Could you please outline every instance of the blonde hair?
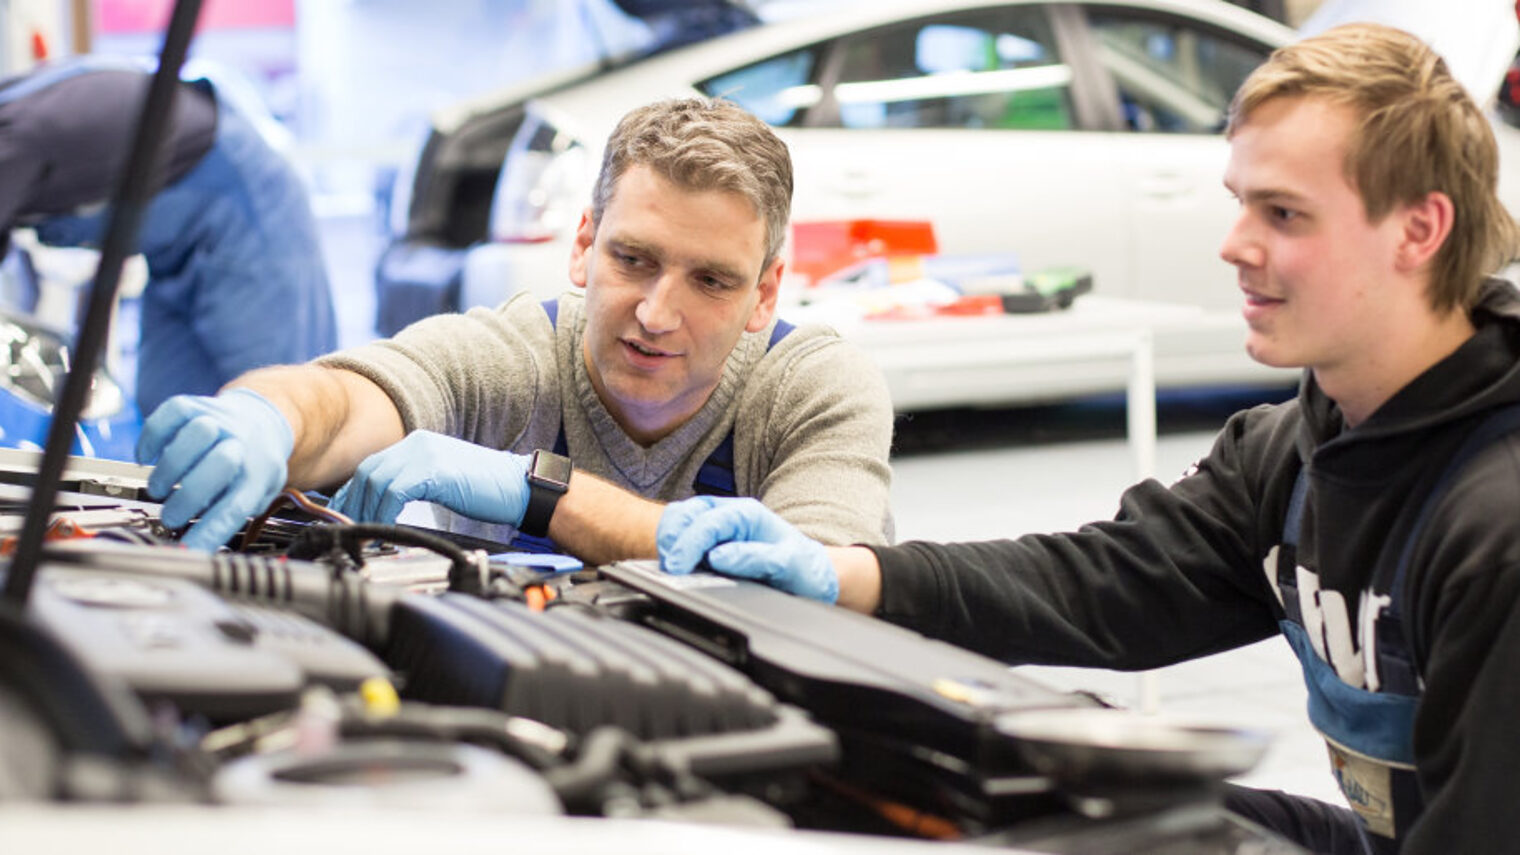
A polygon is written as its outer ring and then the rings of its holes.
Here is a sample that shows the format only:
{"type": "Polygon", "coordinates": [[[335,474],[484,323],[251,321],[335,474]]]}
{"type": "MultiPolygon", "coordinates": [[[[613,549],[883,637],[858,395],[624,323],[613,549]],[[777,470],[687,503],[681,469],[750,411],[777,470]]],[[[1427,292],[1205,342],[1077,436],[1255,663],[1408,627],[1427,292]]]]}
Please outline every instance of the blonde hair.
{"type": "Polygon", "coordinates": [[[619,178],[632,166],[643,164],[683,188],[696,191],[719,190],[736,193],[747,199],[766,223],[766,254],[763,267],[767,267],[780,253],[785,240],[793,188],[792,164],[787,147],[769,126],[731,101],[698,97],[658,101],[625,114],[608,139],[599,176],[593,189],[592,216],[597,223],[614,193],[619,178]]]}
{"type": "Polygon", "coordinates": [[[1312,96],[1351,108],[1359,118],[1348,143],[1344,174],[1361,195],[1368,220],[1376,223],[1398,204],[1415,203],[1436,190],[1450,197],[1455,211],[1452,231],[1433,259],[1429,299],[1436,312],[1470,308],[1476,302],[1483,278],[1514,258],[1520,245],[1520,228],[1496,196],[1499,152],[1488,121],[1439,56],[1421,40],[1403,31],[1380,25],[1360,23],[1340,26],[1274,52],[1242,85],[1230,105],[1226,134],[1231,135],[1265,102],[1279,97],[1312,96]]]}

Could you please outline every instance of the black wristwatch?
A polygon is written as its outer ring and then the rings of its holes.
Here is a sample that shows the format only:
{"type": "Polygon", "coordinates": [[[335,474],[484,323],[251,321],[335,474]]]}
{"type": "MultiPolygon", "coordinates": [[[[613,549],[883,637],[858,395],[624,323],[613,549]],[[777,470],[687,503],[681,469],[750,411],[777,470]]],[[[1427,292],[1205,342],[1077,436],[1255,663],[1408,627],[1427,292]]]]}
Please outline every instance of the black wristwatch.
{"type": "Polygon", "coordinates": [[[534,452],[526,478],[529,489],[529,498],[519,531],[533,537],[547,537],[550,521],[560,497],[568,490],[573,466],[567,457],[540,449],[534,452]]]}

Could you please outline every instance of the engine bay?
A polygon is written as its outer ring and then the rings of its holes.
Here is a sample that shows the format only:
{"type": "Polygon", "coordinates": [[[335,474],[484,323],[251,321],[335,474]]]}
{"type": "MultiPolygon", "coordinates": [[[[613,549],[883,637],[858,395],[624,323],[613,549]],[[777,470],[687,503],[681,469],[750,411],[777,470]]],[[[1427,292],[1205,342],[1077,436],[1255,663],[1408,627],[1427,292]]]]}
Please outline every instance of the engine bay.
{"type": "MultiPolygon", "coordinates": [[[[1019,726],[1031,716],[1117,714],[1092,696],[1053,690],[985,658],[877,620],[715,575],[665,576],[652,561],[565,570],[563,557],[513,553],[502,545],[420,528],[334,523],[306,496],[280,501],[212,556],[179,547],[144,493],[148,469],[76,457],[68,464],[26,614],[6,614],[0,652],[0,802],[178,804],[310,809],[314,806],[464,808],[493,815],[664,819],[744,828],[828,830],[885,837],[1002,844],[1026,851],[1295,851],[1218,807],[1220,780],[1253,764],[1260,750],[1202,774],[1176,768],[1165,750],[1117,770],[1074,755],[1051,766],[1019,726]]],[[[36,461],[30,452],[5,452],[0,461],[0,548],[10,549],[36,461]]]]}

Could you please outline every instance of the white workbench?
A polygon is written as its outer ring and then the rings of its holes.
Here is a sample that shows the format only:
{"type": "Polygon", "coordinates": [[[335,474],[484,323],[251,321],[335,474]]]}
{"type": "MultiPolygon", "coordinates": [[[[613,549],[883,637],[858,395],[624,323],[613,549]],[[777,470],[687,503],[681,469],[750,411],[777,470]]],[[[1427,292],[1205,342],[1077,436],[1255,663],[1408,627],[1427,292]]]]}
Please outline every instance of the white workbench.
{"type": "Polygon", "coordinates": [[[1129,440],[1135,455],[1137,477],[1149,477],[1154,467],[1156,387],[1291,384],[1298,372],[1259,366],[1244,353],[1245,323],[1237,311],[1209,311],[1197,306],[1087,295],[1078,297],[1070,308],[1042,313],[960,317],[940,316],[909,320],[868,320],[811,306],[782,308],[783,318],[826,321],[872,356],[884,374],[895,409],[901,411],[958,406],[986,406],[1063,400],[1084,395],[1121,391],[1127,394],[1129,440]]]}

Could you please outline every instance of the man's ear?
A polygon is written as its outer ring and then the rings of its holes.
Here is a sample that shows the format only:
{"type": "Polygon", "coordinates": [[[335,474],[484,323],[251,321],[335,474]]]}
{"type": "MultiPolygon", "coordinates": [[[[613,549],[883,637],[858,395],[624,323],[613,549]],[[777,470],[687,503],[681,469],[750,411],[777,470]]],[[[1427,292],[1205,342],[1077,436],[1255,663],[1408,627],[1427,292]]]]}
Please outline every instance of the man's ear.
{"type": "Polygon", "coordinates": [[[753,332],[761,331],[767,326],[774,315],[779,291],[779,287],[784,267],[784,261],[778,256],[762,274],[758,283],[758,299],[751,316],[745,327],[746,331],[753,332]]]}
{"type": "Polygon", "coordinates": [[[596,228],[591,207],[587,207],[583,212],[577,227],[572,246],[569,270],[571,283],[576,287],[586,288],[596,228]]]}
{"type": "Polygon", "coordinates": [[[1396,270],[1406,273],[1416,272],[1427,266],[1449,237],[1454,221],[1454,206],[1449,196],[1439,191],[1431,191],[1423,198],[1396,209],[1395,214],[1403,219],[1395,261],[1396,270]]]}

